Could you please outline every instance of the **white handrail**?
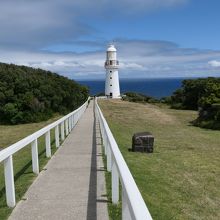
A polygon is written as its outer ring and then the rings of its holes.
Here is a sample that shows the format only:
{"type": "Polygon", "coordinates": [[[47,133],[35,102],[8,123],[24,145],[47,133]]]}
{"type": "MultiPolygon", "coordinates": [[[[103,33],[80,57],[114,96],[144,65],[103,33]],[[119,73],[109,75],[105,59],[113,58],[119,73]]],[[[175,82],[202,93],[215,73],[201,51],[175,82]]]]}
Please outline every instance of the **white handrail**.
{"type": "Polygon", "coordinates": [[[122,220],[152,220],[151,215],[143,199],[137,186],[127,165],[119,149],[117,144],[107,123],[98,104],[96,98],[95,103],[96,111],[96,115],[99,120],[105,153],[107,156],[107,170],[112,173],[112,202],[117,205],[119,198],[119,177],[122,187],[122,220]]]}
{"type": "Polygon", "coordinates": [[[66,137],[74,127],[86,109],[88,105],[90,98],[88,99],[82,106],[70,113],[58,120],[52,123],[32,134],[4,149],[0,153],[0,162],[4,162],[5,185],[6,191],[6,199],[8,207],[13,207],[16,205],[15,196],[14,178],[13,167],[13,154],[30,144],[31,144],[32,154],[32,164],[33,172],[37,174],[39,173],[38,150],[38,138],[45,134],[46,156],[51,158],[51,146],[50,133],[51,129],[55,128],[55,141],[57,149],[60,145],[60,136],[59,131],[61,131],[61,140],[63,141],[66,133],[66,137]]]}

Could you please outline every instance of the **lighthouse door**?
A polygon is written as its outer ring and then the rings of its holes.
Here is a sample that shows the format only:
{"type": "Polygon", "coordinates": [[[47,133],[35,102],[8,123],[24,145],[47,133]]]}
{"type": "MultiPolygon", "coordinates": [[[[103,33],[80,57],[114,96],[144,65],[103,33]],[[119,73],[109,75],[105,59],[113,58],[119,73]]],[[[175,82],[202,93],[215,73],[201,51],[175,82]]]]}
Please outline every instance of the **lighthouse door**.
{"type": "Polygon", "coordinates": [[[112,98],[112,93],[110,93],[110,98],[112,98]]]}

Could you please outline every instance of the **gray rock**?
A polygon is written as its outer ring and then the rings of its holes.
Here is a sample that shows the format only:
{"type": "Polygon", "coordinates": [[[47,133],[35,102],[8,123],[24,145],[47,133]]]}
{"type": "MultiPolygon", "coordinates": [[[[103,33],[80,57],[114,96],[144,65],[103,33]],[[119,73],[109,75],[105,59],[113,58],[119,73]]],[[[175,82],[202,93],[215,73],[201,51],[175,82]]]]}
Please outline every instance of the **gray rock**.
{"type": "Polygon", "coordinates": [[[132,138],[132,151],[136,151],[141,152],[151,153],[153,152],[154,136],[149,132],[138,132],[140,133],[135,133],[132,138]]]}

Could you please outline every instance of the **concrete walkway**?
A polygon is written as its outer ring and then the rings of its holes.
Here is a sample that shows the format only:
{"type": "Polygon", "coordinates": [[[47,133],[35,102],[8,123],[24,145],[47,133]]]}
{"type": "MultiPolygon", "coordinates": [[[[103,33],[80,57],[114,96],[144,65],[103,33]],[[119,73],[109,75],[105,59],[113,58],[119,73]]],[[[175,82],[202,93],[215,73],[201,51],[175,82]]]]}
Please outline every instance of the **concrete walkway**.
{"type": "Polygon", "coordinates": [[[51,159],[46,166],[46,170],[41,172],[24,196],[24,200],[20,201],[15,208],[9,218],[11,220],[25,220],[48,219],[59,220],[63,219],[90,220],[95,220],[97,219],[104,220],[108,219],[107,202],[105,187],[104,170],[102,160],[100,139],[99,131],[95,132],[98,127],[94,117],[93,102],[91,102],[88,108],[76,126],[72,131],[59,149],[51,159]]]}

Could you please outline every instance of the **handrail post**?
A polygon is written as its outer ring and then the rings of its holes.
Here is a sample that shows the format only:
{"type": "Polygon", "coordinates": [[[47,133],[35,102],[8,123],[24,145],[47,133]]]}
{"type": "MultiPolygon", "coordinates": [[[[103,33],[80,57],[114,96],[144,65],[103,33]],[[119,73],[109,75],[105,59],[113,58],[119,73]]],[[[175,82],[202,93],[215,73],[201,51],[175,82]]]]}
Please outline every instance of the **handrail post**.
{"type": "Polygon", "coordinates": [[[77,111],[74,115],[74,118],[75,122],[74,127],[77,123],[77,111]]]}
{"type": "Polygon", "coordinates": [[[117,204],[119,200],[119,176],[115,161],[113,159],[112,168],[112,174],[111,172],[112,176],[111,174],[112,180],[112,200],[113,204],[117,204]]]}
{"type": "Polygon", "coordinates": [[[103,132],[103,138],[104,152],[106,156],[107,154],[107,135],[105,129],[103,132]]]}
{"type": "MultiPolygon", "coordinates": [[[[100,119],[100,131],[101,131],[101,135],[103,136],[103,124],[102,124],[103,123],[102,120],[99,118],[100,119]]],[[[100,116],[99,116],[100,117],[100,116]]]]}
{"type": "Polygon", "coordinates": [[[111,172],[112,166],[112,157],[111,148],[109,147],[111,147],[109,142],[108,139],[106,144],[107,146],[107,171],[110,172],[111,172]]]}
{"type": "Polygon", "coordinates": [[[76,124],[78,121],[78,110],[76,113],[76,124]]]}
{"type": "Polygon", "coordinates": [[[64,122],[62,122],[61,125],[61,139],[63,142],[65,137],[64,130],[64,122]]]}
{"type": "Polygon", "coordinates": [[[132,218],[130,214],[129,208],[127,195],[126,194],[125,189],[122,189],[122,220],[132,220],[132,218]]]}
{"type": "Polygon", "coordinates": [[[71,126],[71,132],[73,128],[72,119],[72,114],[70,117],[70,126],[71,124],[70,128],[71,126]]]}
{"type": "Polygon", "coordinates": [[[48,158],[51,157],[51,147],[50,134],[50,130],[46,132],[45,136],[46,150],[46,155],[48,158]]]}
{"type": "Polygon", "coordinates": [[[58,148],[60,144],[59,141],[59,126],[58,124],[55,128],[55,137],[56,147],[58,148]]]}
{"type": "Polygon", "coordinates": [[[70,128],[71,126],[71,132],[73,128],[72,119],[72,114],[70,117],[70,126],[71,124],[70,128]]]}
{"type": "Polygon", "coordinates": [[[72,114],[70,118],[71,120],[71,130],[72,130],[74,126],[73,123],[73,116],[72,114]]]}
{"type": "Polygon", "coordinates": [[[68,135],[68,119],[66,119],[65,122],[65,131],[67,137],[68,135]]]}
{"type": "Polygon", "coordinates": [[[73,123],[73,129],[75,126],[75,115],[74,113],[72,117],[73,123]]]}
{"type": "Polygon", "coordinates": [[[75,113],[73,116],[73,127],[75,127],[75,113]]]}
{"type": "Polygon", "coordinates": [[[6,197],[6,201],[8,206],[10,207],[14,207],[16,203],[15,198],[15,191],[14,180],[13,163],[12,155],[9,156],[9,157],[4,160],[4,171],[5,179],[6,197]]]}
{"type": "Polygon", "coordinates": [[[38,151],[38,142],[36,138],[31,144],[32,160],[32,169],[35,174],[39,174],[39,166],[38,151]]]}
{"type": "Polygon", "coordinates": [[[70,120],[71,116],[68,118],[69,128],[69,133],[70,133],[72,129],[71,122],[70,120]]]}

